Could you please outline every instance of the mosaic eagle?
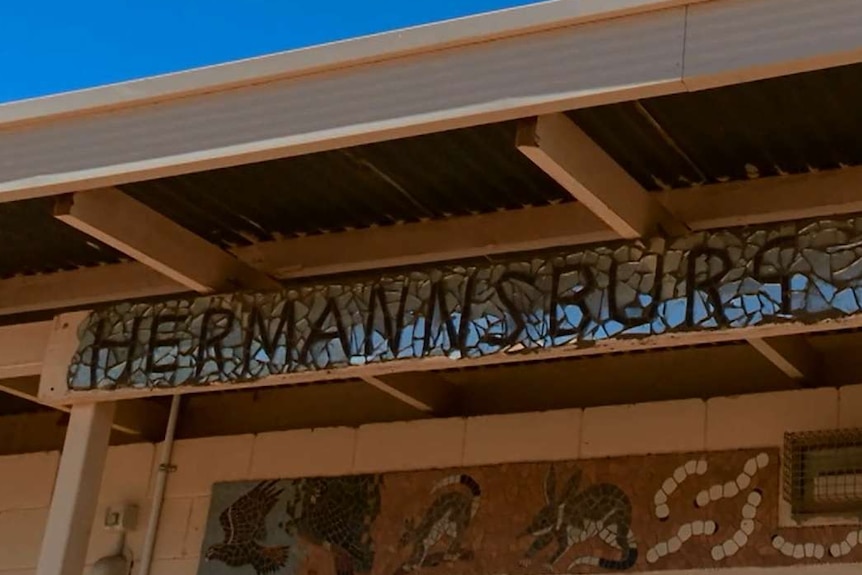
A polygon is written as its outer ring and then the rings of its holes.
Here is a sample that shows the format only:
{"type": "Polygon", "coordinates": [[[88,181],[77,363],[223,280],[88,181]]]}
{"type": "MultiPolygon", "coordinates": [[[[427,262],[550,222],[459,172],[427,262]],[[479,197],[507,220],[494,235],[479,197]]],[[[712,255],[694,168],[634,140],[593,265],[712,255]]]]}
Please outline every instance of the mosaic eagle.
{"type": "Polygon", "coordinates": [[[373,567],[375,551],[371,533],[371,527],[380,510],[380,477],[373,474],[341,477],[300,479],[295,483],[296,489],[288,499],[287,514],[288,518],[284,526],[287,531],[330,550],[333,558],[336,575],[357,575],[370,573],[373,567]]]}
{"type": "Polygon", "coordinates": [[[287,562],[289,551],[289,546],[264,546],[260,543],[267,538],[266,519],[276,504],[283,490],[276,488],[277,481],[263,481],[239,498],[219,515],[219,522],[224,533],[224,541],[211,546],[205,553],[205,560],[218,560],[232,567],[251,565],[258,575],[264,575],[273,573],[284,567],[287,562]]]}

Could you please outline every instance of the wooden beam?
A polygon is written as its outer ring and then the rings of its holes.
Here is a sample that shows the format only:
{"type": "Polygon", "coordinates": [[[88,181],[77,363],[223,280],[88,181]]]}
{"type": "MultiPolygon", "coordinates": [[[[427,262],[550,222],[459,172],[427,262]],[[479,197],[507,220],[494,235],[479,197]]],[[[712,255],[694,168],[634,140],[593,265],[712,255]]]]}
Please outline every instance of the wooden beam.
{"type": "Polygon", "coordinates": [[[361,377],[365,382],[395,398],[423,412],[437,416],[450,415],[455,402],[455,391],[453,387],[441,372],[423,371],[416,372],[394,373],[382,377],[371,375],[361,377]]]}
{"type": "Polygon", "coordinates": [[[374,375],[367,375],[362,377],[363,381],[383,392],[393,397],[406,404],[426,413],[432,413],[434,410],[432,406],[417,399],[403,392],[374,375]]]}
{"type": "MultiPolygon", "coordinates": [[[[114,430],[130,435],[138,436],[144,439],[153,441],[159,439],[163,433],[167,419],[168,411],[163,405],[150,400],[143,399],[139,400],[118,402],[114,420],[112,426],[114,430]]],[[[46,402],[39,398],[38,394],[39,386],[39,378],[31,376],[0,379],[0,391],[42,405],[68,413],[70,407],[46,402]]]]}
{"type": "Polygon", "coordinates": [[[263,290],[277,290],[282,286],[265,274],[252,268],[169,219],[115,188],[104,188],[62,196],[56,201],[54,214],[56,218],[112,247],[190,289],[202,293],[249,288],[263,290]]]}
{"type": "MultiPolygon", "coordinates": [[[[0,379],[0,391],[7,393],[7,394],[39,404],[45,405],[38,397],[39,377],[26,376],[24,377],[16,377],[0,379]]],[[[64,407],[57,408],[62,411],[68,412],[68,409],[64,407]]]]}
{"type": "MultiPolygon", "coordinates": [[[[581,205],[570,203],[554,206],[531,208],[411,224],[374,228],[262,243],[236,250],[236,257],[278,279],[307,277],[391,267],[573,245],[610,241],[619,237],[581,205]]],[[[0,281],[0,316],[47,310],[63,310],[110,301],[129,300],[188,292],[189,288],[137,262],[129,262],[35,276],[22,276],[0,281]]]]}
{"type": "Polygon", "coordinates": [[[163,439],[169,413],[169,407],[148,398],[143,398],[135,401],[121,401],[117,403],[113,425],[113,429],[129,435],[138,436],[147,441],[159,441],[163,439]]]}
{"type": "Polygon", "coordinates": [[[812,382],[822,373],[822,360],[817,352],[810,344],[803,334],[791,336],[764,338],[749,338],[748,342],[769,361],[789,377],[796,380],[812,382]]]}
{"type": "MultiPolygon", "coordinates": [[[[235,250],[240,259],[270,275],[283,279],[362,271],[389,266],[402,266],[528,250],[612,241],[619,236],[594,216],[583,204],[570,203],[560,205],[353,231],[262,243],[235,250]]],[[[666,208],[693,230],[766,223],[811,217],[826,217],[862,212],[862,166],[821,173],[767,178],[659,193],[655,195],[666,208]]],[[[130,262],[36,276],[26,276],[0,280],[0,316],[47,310],[64,310],[106,302],[179,294],[190,289],[137,262],[130,262]]]]}
{"type": "Polygon", "coordinates": [[[660,229],[675,235],[685,233],[687,229],[671,217],[667,210],[582,130],[564,114],[556,113],[522,121],[519,125],[516,138],[516,145],[519,150],[623,238],[633,239],[653,234],[660,229]]]}
{"type": "Polygon", "coordinates": [[[48,309],[58,309],[67,310],[112,301],[130,300],[189,292],[188,288],[137,262],[128,262],[31,276],[21,276],[0,280],[0,315],[26,314],[48,309]]]}
{"type": "Polygon", "coordinates": [[[656,193],[656,197],[665,207],[693,230],[701,230],[841,215],[862,212],[862,167],[853,167],[798,175],[770,177],[731,183],[704,186],[693,189],[678,189],[656,193]]]}
{"type": "Polygon", "coordinates": [[[373,228],[255,244],[234,250],[239,258],[279,279],[298,278],[471,258],[573,245],[605,242],[617,239],[618,235],[582,206],[575,203],[529,208],[441,220],[373,228]]]}
{"type": "Polygon", "coordinates": [[[73,406],[67,431],[36,571],[37,575],[79,575],[84,568],[90,534],[94,522],[100,486],[107,456],[111,428],[115,407],[113,402],[73,406]]]}
{"type": "Polygon", "coordinates": [[[328,382],[324,385],[284,386],[224,393],[194,394],[183,399],[183,413],[178,428],[178,435],[184,437],[198,437],[212,435],[259,433],[292,429],[306,429],[332,427],[355,427],[372,422],[405,421],[428,418],[429,414],[390,397],[358,379],[328,382]]]}
{"type": "Polygon", "coordinates": [[[0,326],[0,380],[25,376],[39,375],[47,345],[52,329],[52,321],[37,322],[0,326]]]}
{"type": "MultiPolygon", "coordinates": [[[[70,408],[43,401],[38,395],[39,380],[53,325],[51,321],[37,322],[0,326],[0,391],[42,405],[68,412],[70,408]]],[[[165,424],[168,411],[161,405],[152,401],[119,402],[113,426],[115,430],[149,439],[157,439],[165,424]]]]}

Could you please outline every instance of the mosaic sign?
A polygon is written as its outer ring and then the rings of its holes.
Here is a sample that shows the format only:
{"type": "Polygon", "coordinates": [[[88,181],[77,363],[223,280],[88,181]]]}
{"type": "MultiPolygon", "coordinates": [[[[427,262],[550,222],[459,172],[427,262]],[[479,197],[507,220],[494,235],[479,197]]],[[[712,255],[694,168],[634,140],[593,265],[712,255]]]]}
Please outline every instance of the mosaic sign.
{"type": "Polygon", "coordinates": [[[223,483],[215,485],[201,555],[199,575],[258,575],[280,573],[292,575],[398,575],[421,572],[430,575],[516,575],[785,565],[862,561],[860,526],[778,528],[779,480],[778,450],[652,456],[550,463],[533,463],[386,474],[223,483]]]}
{"type": "Polygon", "coordinates": [[[845,219],[698,233],[670,241],[628,242],[512,257],[496,263],[431,267],[360,280],[291,287],[276,293],[237,293],[155,303],[123,303],[92,313],[78,329],[79,345],[68,371],[68,387],[73,390],[167,387],[250,381],[276,375],[442,356],[455,359],[565,347],[582,347],[613,338],[635,338],[678,332],[729,329],[793,320],[812,321],[858,314],[862,297],[862,218],[845,219]]]}

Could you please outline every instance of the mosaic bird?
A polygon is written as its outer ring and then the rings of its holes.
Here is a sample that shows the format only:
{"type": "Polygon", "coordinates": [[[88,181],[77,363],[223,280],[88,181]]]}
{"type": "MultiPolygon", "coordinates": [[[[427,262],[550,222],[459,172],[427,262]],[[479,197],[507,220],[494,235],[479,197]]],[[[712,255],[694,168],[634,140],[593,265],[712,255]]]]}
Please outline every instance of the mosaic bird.
{"type": "Polygon", "coordinates": [[[287,562],[289,550],[289,546],[264,546],[259,543],[267,538],[267,532],[265,522],[267,517],[272,510],[283,490],[276,488],[276,481],[263,481],[243,495],[220,514],[219,522],[224,532],[224,541],[210,546],[205,555],[206,560],[218,560],[232,567],[251,565],[258,575],[264,575],[273,573],[284,567],[287,562]]]}
{"type": "Polygon", "coordinates": [[[380,510],[380,476],[358,475],[345,477],[300,479],[296,482],[294,492],[288,500],[286,530],[315,544],[325,546],[332,555],[336,575],[354,575],[371,573],[374,561],[374,542],[371,535],[371,527],[380,510]]]}

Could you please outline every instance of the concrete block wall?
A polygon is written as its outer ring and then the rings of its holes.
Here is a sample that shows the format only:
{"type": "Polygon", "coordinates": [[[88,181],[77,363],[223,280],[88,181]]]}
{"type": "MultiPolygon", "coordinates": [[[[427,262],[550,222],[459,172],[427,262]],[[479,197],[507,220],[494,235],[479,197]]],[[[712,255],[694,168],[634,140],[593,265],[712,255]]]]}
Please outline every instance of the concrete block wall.
{"type": "MultiPolygon", "coordinates": [[[[376,424],[359,427],[304,430],[177,441],[173,459],[176,469],[169,478],[156,547],[152,575],[191,575],[196,573],[213,482],[236,480],[293,477],[480,465],[509,462],[559,460],[672,452],[780,446],[785,431],[862,426],[862,386],[819,389],[700,400],[692,400],[459,419],[424,420],[405,423],[376,424]]],[[[0,575],[29,575],[34,572],[59,459],[57,452],[0,457],[0,575]]],[[[107,506],[127,502],[141,505],[139,526],[124,542],[134,558],[139,560],[151,489],[154,482],[158,445],[140,444],[110,448],[87,559],[88,564],[117,551],[119,535],[99,528],[107,506]]]]}

